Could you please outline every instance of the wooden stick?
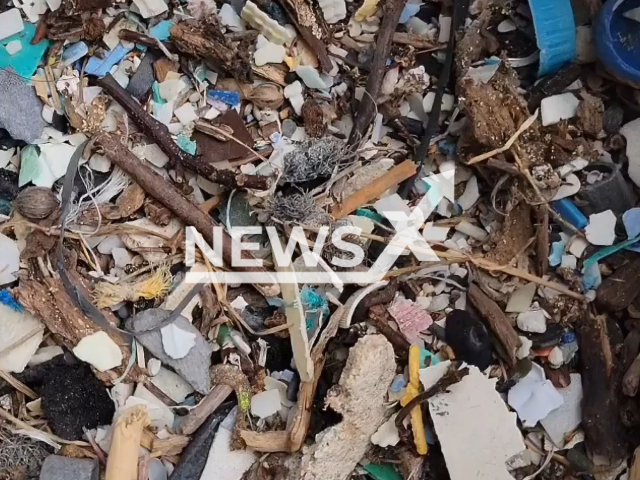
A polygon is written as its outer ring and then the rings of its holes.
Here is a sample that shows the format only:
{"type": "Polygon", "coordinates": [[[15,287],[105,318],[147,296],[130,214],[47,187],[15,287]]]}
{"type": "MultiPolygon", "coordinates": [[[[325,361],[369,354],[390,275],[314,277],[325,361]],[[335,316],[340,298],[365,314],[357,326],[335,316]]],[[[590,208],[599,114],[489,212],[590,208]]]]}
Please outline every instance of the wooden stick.
{"type": "Polygon", "coordinates": [[[215,182],[231,188],[241,188],[261,190],[267,190],[271,184],[271,178],[262,176],[239,174],[229,170],[220,170],[207,163],[201,158],[184,151],[175,143],[166,126],[147,113],[144,108],[108,73],[105,77],[97,80],[97,84],[115,99],[142,130],[147,135],[152,138],[169,158],[176,164],[180,164],[187,168],[191,169],[215,182]]]}
{"type": "Polygon", "coordinates": [[[146,406],[142,405],[137,405],[123,412],[116,422],[113,431],[113,435],[106,467],[106,480],[137,480],[138,468],[138,454],[144,428],[149,422],[146,406]]]}
{"type": "Polygon", "coordinates": [[[375,52],[369,75],[367,81],[365,94],[360,103],[348,143],[350,145],[354,145],[361,140],[374,117],[377,99],[386,70],[386,63],[388,59],[393,37],[401,15],[407,0],[388,0],[383,3],[384,14],[381,27],[378,34],[375,52]]]}
{"type": "Polygon", "coordinates": [[[417,165],[410,160],[406,160],[402,163],[394,167],[386,173],[372,182],[368,185],[350,196],[342,202],[335,205],[332,210],[331,214],[336,219],[340,219],[373,200],[378,198],[391,187],[395,186],[414,175],[417,170],[417,165]]]}
{"type": "Polygon", "coordinates": [[[502,345],[506,355],[506,360],[509,366],[514,366],[517,360],[516,356],[516,352],[520,345],[520,340],[510,321],[499,306],[490,298],[475,284],[471,284],[467,292],[469,299],[473,305],[480,313],[487,323],[502,345]]]}
{"type": "MultiPolygon", "coordinates": [[[[186,225],[195,227],[207,242],[212,243],[214,229],[217,225],[212,218],[183,196],[179,190],[162,177],[140,161],[125,145],[121,143],[116,135],[103,133],[95,137],[96,143],[104,148],[106,156],[134,179],[147,193],[165,206],[181,219],[186,225]]],[[[232,250],[237,247],[232,246],[235,241],[225,231],[222,236],[222,255],[225,262],[232,266],[232,250]]],[[[280,289],[278,284],[258,286],[261,290],[270,296],[277,295],[280,289]]],[[[233,267],[237,270],[249,272],[267,272],[264,267],[233,267]]],[[[248,251],[242,250],[242,257],[249,259],[253,258],[248,251]]]]}
{"type": "Polygon", "coordinates": [[[637,394],[640,383],[640,354],[634,360],[631,365],[626,372],[623,378],[622,390],[625,395],[633,397],[637,394]]]}
{"type": "Polygon", "coordinates": [[[224,401],[233,391],[232,387],[222,384],[214,387],[204,399],[183,418],[177,430],[179,434],[186,435],[190,435],[196,431],[206,420],[224,401]]]}

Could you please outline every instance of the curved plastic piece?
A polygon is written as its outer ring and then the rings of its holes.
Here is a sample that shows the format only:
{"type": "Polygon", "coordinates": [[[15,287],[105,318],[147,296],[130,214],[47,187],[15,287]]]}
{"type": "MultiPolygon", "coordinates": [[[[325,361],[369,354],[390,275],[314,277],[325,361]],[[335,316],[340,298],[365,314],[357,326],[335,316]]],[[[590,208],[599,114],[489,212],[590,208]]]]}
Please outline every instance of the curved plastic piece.
{"type": "Polygon", "coordinates": [[[570,0],[528,0],[532,14],[540,54],[539,77],[553,73],[560,69],[565,64],[573,61],[576,55],[576,29],[573,12],[570,0]]]}
{"type": "Polygon", "coordinates": [[[600,10],[594,24],[594,34],[598,57],[610,72],[621,79],[640,83],[640,22],[622,16],[626,11],[631,10],[640,6],[640,0],[608,0],[600,10]]]}

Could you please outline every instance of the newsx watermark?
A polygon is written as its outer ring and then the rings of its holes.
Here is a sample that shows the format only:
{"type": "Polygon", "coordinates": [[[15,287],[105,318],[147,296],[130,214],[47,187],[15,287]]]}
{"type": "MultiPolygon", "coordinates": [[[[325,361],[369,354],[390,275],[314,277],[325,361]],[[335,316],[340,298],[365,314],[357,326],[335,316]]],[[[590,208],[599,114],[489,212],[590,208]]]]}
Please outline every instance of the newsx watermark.
{"type": "Polygon", "coordinates": [[[209,245],[194,227],[186,227],[185,263],[189,267],[196,265],[196,246],[214,267],[218,267],[215,272],[189,271],[186,276],[187,283],[266,284],[302,283],[311,284],[368,284],[380,282],[393,266],[400,255],[408,250],[421,262],[438,261],[438,257],[420,231],[431,214],[445,197],[454,203],[454,169],[422,178],[428,190],[418,204],[411,209],[397,196],[387,197],[386,205],[378,209],[392,225],[396,232],[384,250],[366,271],[341,271],[364,264],[365,252],[361,245],[346,239],[361,235],[361,229],[354,226],[342,226],[332,230],[327,226],[321,227],[317,232],[311,249],[302,226],[294,226],[285,246],[274,226],[233,226],[227,233],[232,237],[231,248],[231,261],[224,265],[222,252],[225,232],[224,226],[213,226],[213,242],[209,245]],[[260,249],[260,243],[243,241],[244,235],[260,235],[266,231],[273,254],[273,263],[278,266],[277,271],[247,271],[264,266],[262,259],[243,256],[242,251],[250,252],[260,249]],[[329,240],[343,255],[336,254],[326,261],[320,254],[329,240]],[[297,246],[305,268],[292,269],[297,246]],[[229,267],[223,272],[222,267],[229,267]]]}

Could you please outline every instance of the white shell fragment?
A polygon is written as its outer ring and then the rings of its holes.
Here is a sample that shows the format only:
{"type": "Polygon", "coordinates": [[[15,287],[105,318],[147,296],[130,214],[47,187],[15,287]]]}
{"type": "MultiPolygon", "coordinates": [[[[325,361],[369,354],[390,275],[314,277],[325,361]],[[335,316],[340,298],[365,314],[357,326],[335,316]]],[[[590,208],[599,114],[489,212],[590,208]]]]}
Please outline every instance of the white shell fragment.
{"type": "Polygon", "coordinates": [[[345,18],[347,14],[345,0],[319,0],[318,3],[321,9],[322,9],[323,15],[327,23],[332,24],[337,22],[345,18]]]}
{"type": "Polygon", "coordinates": [[[102,372],[115,368],[121,365],[123,356],[122,352],[118,346],[106,332],[100,331],[83,338],[73,350],[74,355],[81,360],[90,364],[98,370],[102,372]]]}
{"type": "Polygon", "coordinates": [[[613,244],[615,240],[616,215],[610,210],[605,211],[597,214],[593,214],[589,216],[589,223],[585,229],[586,239],[593,245],[600,245],[604,246],[613,244]]]}
{"type": "Polygon", "coordinates": [[[163,347],[167,355],[175,359],[179,359],[184,358],[195,345],[196,341],[196,336],[193,332],[188,332],[171,323],[161,329],[163,347]]]}
{"type": "Polygon", "coordinates": [[[578,98],[572,93],[563,93],[565,94],[556,95],[545,98],[541,101],[541,115],[543,127],[556,124],[563,120],[572,118],[577,114],[577,110],[580,102],[578,98]]]}

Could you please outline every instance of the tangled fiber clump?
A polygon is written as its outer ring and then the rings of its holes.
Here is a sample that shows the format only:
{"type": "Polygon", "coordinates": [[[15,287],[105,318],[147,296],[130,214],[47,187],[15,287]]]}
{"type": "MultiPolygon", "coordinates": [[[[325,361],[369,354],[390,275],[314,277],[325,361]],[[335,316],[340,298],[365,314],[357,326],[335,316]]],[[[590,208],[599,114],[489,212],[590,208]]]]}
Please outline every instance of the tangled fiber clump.
{"type": "Polygon", "coordinates": [[[326,137],[319,140],[308,140],[299,145],[295,150],[285,155],[284,160],[284,171],[280,181],[295,183],[303,182],[323,177],[330,177],[336,166],[344,155],[345,147],[343,142],[333,137],[326,137]]]}
{"type": "Polygon", "coordinates": [[[300,193],[296,193],[289,195],[277,195],[268,201],[266,207],[265,212],[273,218],[282,222],[296,222],[307,225],[314,226],[326,225],[330,223],[331,219],[330,215],[319,207],[315,202],[311,196],[300,193]]]}
{"type": "Polygon", "coordinates": [[[4,429],[0,429],[0,479],[37,478],[44,460],[52,453],[52,449],[44,443],[34,440],[26,436],[18,434],[14,434],[4,429]]]}

